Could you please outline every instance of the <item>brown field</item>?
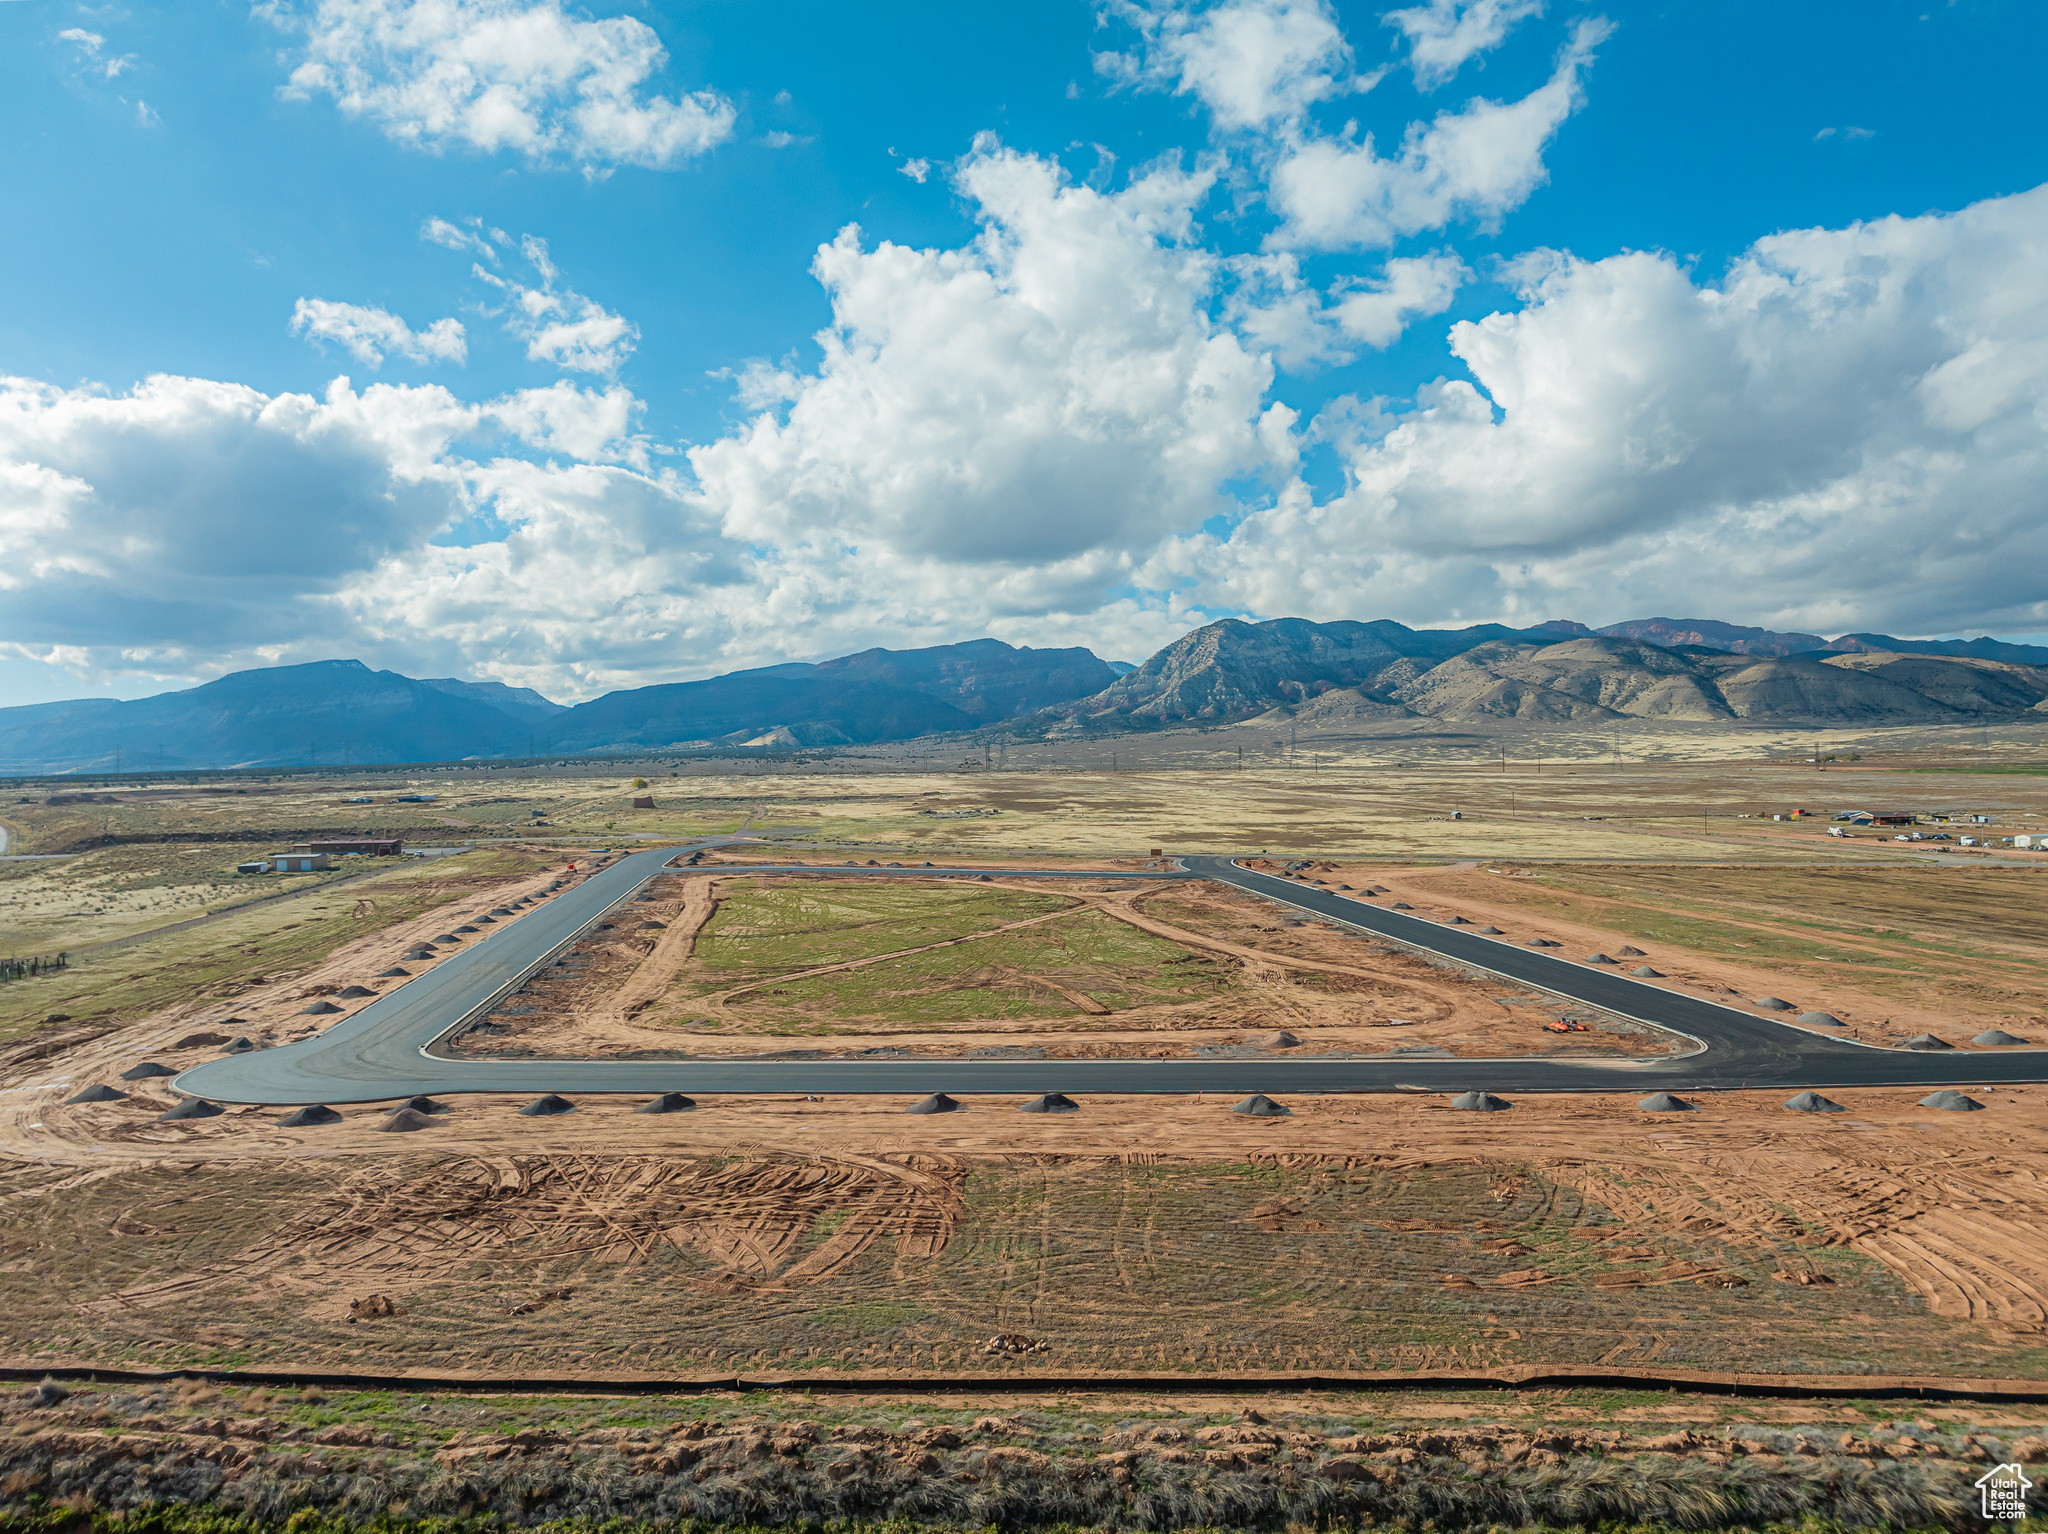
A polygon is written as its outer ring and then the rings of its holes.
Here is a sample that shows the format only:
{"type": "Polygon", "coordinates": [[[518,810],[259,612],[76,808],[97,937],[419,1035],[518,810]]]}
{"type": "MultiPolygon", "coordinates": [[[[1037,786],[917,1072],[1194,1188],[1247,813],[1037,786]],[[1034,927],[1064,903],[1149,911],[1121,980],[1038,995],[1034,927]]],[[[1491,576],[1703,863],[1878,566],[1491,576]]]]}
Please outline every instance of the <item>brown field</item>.
{"type": "Polygon", "coordinates": [[[1986,1025],[2048,1039],[2048,991],[2035,937],[2048,863],[1823,837],[1812,824],[1737,818],[1776,808],[1896,804],[1995,813],[2008,832],[2048,816],[2048,774],[1958,769],[2022,765],[2019,737],[1867,753],[1853,772],[1788,765],[1789,737],[1712,753],[1672,736],[1667,761],[1508,760],[1485,767],[1469,745],[1340,742],[1235,769],[1216,731],[1198,771],[1090,762],[1072,742],[1005,774],[909,756],[652,773],[659,812],[626,812],[627,767],[282,780],[229,796],[119,790],[115,805],[9,805],[13,850],[81,849],[72,863],[0,863],[0,951],[121,936],[58,974],[0,983],[0,1350],[11,1364],[198,1364],[577,1375],[1087,1375],[1203,1377],[1583,1368],[1862,1379],[2048,1377],[2048,1087],[1977,1091],[1984,1113],[1925,1111],[1908,1091],[1838,1093],[1851,1113],[1807,1119],[1756,1093],[1706,1096],[1692,1116],[1641,1115],[1631,1094],[1519,1100],[1506,1115],[1458,1115],[1433,1096],[1297,1096],[1279,1121],[1230,1115],[1230,1095],[1088,1098],[1074,1117],[1019,1115],[1007,1099],[912,1119],[891,1099],[705,1098],[698,1113],[651,1118],[601,1098],[541,1121],[494,1097],[460,1098],[424,1132],[385,1136],[369,1107],[324,1130],[284,1131],[270,1110],[164,1125],[160,1085],[104,1106],[62,1100],[146,1057],[179,1067],[212,1056],[223,1033],[279,1042],[324,1024],[301,1009],[386,969],[406,946],[543,882],[585,847],[752,823],[778,843],[666,879],[462,1045],[483,1052],[858,1052],[1207,1055],[1389,1052],[1656,1054],[1660,1044],[1590,1013],[1588,1034],[1545,1034],[1559,1006],[1221,889],[997,878],[896,886],[750,872],[748,860],[971,859],[993,868],[1138,865],[1154,847],[1315,855],[1313,876],[1587,952],[1637,946],[1671,983],[1725,999],[1773,994],[1841,1016],[1867,1042],[1930,1029],[1960,1044],[1986,1025]],[[321,829],[393,829],[479,848],[227,910],[215,859],[321,829]],[[515,840],[539,807],[564,841],[515,840]],[[982,1351],[998,1332],[1044,1345],[1022,1355],[982,1351]],[[389,795],[424,784],[435,806],[391,807],[389,795]],[[392,1297],[403,1314],[348,1316],[370,1296],[392,1297]]]}
{"type": "Polygon", "coordinates": [[[598,1098],[559,1120],[520,1120],[511,1101],[469,1099],[395,1148],[365,1108],[328,1130],[283,1131],[255,1110],[194,1126],[152,1125],[127,1103],[9,1113],[9,1139],[26,1151],[0,1190],[11,1209],[0,1264],[0,1349],[18,1366],[90,1362],[696,1377],[725,1373],[1273,1375],[1478,1370],[1545,1364],[1845,1377],[2048,1378],[2047,1088],[1984,1092],[1985,1113],[1930,1113],[1903,1092],[1848,1093],[1852,1114],[1824,1121],[1785,1113],[1764,1094],[1719,1094],[1683,1120],[1646,1118],[1624,1097],[1522,1098],[1509,1113],[1476,1120],[1428,1097],[1298,1097],[1289,1120],[1246,1121],[1216,1098],[1090,1098],[1072,1118],[1018,1116],[1009,1101],[974,1099],[957,1115],[907,1120],[890,1101],[707,1099],[697,1113],[652,1119],[598,1098]],[[1022,1334],[1046,1348],[1014,1358],[981,1351],[994,1333],[1022,1334]],[[349,1303],[391,1295],[404,1315],[350,1322],[349,1303]]]}

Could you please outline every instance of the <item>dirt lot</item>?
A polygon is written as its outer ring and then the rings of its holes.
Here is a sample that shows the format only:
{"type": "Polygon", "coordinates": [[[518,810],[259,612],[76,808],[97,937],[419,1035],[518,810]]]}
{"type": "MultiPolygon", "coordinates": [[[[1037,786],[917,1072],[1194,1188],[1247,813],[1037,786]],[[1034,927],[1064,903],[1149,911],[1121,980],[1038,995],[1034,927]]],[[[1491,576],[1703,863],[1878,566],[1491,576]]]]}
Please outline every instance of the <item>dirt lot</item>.
{"type": "Polygon", "coordinates": [[[1592,1009],[1513,987],[1320,922],[1303,922],[1270,903],[1218,884],[1135,885],[1110,881],[840,880],[825,874],[752,878],[690,872],[662,879],[457,1042],[465,1053],[513,1057],[789,1054],[792,1042],[831,1054],[1060,1058],[1550,1054],[1648,1056],[1679,1047],[1679,1041],[1592,1009]]]}
{"type": "Polygon", "coordinates": [[[1501,927],[1509,944],[1540,935],[1563,943],[1567,956],[1636,949],[1627,962],[1664,971],[1663,985],[1738,1003],[1772,994],[1795,1004],[1787,1022],[1808,1011],[1827,1012],[1845,1025],[1817,1030],[1887,1046],[1928,1031],[1966,1049],[1975,1034],[1993,1029],[2048,1045],[2048,961],[2038,937],[2048,917],[2048,867],[1970,867],[1846,870],[1720,866],[1679,868],[1650,865],[1537,866],[1491,862],[1427,868],[1332,864],[1312,876],[1323,883],[1378,882],[1426,916],[1458,915],[1501,927]]]}
{"type": "Polygon", "coordinates": [[[513,1101],[467,1098],[395,1146],[370,1108],[323,1129],[281,1131],[268,1110],[188,1125],[153,1124],[126,1103],[61,1107],[47,1089],[8,1113],[7,1245],[0,1252],[0,1345],[12,1363],[329,1361],[333,1367],[639,1374],[784,1371],[1294,1373],[1469,1369],[1545,1363],[1819,1375],[2048,1377],[2047,1088],[1977,1092],[1983,1113],[1930,1112],[1904,1092],[1841,1093],[1852,1111],[1826,1119],[1783,1112],[1774,1095],[1715,1095],[1686,1117],[1642,1115],[1627,1097],[1523,1098],[1505,1115],[1459,1115],[1437,1097],[1298,1097],[1291,1119],[1246,1120],[1215,1098],[1088,1098],[1072,1117],[1021,1116],[1006,1099],[968,1099],[964,1112],[917,1119],[878,1099],[704,1099],[697,1112],[652,1118],[599,1098],[556,1120],[520,1119],[513,1101]],[[406,1316],[350,1323],[349,1301],[396,1295],[406,1316]],[[1045,1351],[991,1357],[982,1344],[1004,1331],[1046,1343],[1045,1351]]]}

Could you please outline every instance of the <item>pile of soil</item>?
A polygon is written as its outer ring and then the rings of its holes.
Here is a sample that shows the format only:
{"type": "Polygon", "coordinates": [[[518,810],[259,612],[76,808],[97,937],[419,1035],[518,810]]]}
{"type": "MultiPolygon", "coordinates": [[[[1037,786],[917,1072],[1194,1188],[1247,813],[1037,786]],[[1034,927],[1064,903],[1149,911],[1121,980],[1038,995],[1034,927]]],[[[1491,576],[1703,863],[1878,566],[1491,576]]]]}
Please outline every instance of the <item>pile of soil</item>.
{"type": "Polygon", "coordinates": [[[1812,1011],[1801,1014],[1798,1020],[1802,1025],[1839,1027],[1842,1023],[1839,1018],[1827,1012],[1812,1011]]]}
{"type": "Polygon", "coordinates": [[[1905,1041],[1900,1047],[1908,1050],[1925,1051],[1938,1051],[1953,1048],[1946,1041],[1930,1033],[1922,1033],[1905,1041]]]}
{"type": "Polygon", "coordinates": [[[66,1100],[66,1104],[94,1103],[124,1100],[129,1095],[104,1084],[97,1084],[81,1091],[66,1100]]]}
{"type": "Polygon", "coordinates": [[[120,1074],[122,1080],[131,1082],[155,1078],[168,1077],[177,1074],[175,1070],[157,1063],[148,1061],[137,1064],[120,1074]]]}
{"type": "Polygon", "coordinates": [[[1971,1042],[1978,1045],[1995,1047],[2002,1046],[2023,1045],[2029,1041],[2003,1030],[1993,1029],[1974,1035],[1971,1042]]]}
{"type": "Polygon", "coordinates": [[[1231,1111],[1236,1114],[1260,1118],[1290,1116],[1292,1110],[1262,1094],[1254,1093],[1233,1106],[1231,1111]]]}
{"type": "Polygon", "coordinates": [[[408,1099],[402,1107],[421,1114],[437,1114],[449,1112],[448,1105],[425,1095],[417,1095],[408,1099]]]}
{"type": "Polygon", "coordinates": [[[1492,1112],[1504,1111],[1513,1106],[1506,1100],[1486,1092],[1474,1090],[1468,1091],[1453,1098],[1450,1105],[1453,1109],[1465,1111],[1492,1112]]]}
{"type": "Polygon", "coordinates": [[[1786,1100],[1784,1106],[1787,1110],[1805,1113],[1838,1113],[1846,1111],[1843,1106],[1811,1090],[1805,1090],[1786,1100]]]}
{"type": "Polygon", "coordinates": [[[1301,1039],[1285,1029],[1264,1037],[1260,1042],[1260,1047],[1267,1049],[1284,1049],[1301,1047],[1301,1039]]]}
{"type": "Polygon", "coordinates": [[[934,1093],[905,1109],[905,1113],[923,1115],[954,1112],[960,1108],[958,1101],[943,1093],[934,1093]]]}
{"type": "Polygon", "coordinates": [[[1695,1105],[1668,1092],[1660,1091],[1640,1100],[1638,1105],[1641,1110],[1649,1112],[1681,1112],[1696,1111],[1695,1105]]]}
{"type": "Polygon", "coordinates": [[[427,1115],[409,1107],[401,1107],[390,1114],[379,1127],[379,1132],[411,1132],[430,1127],[433,1121],[427,1115]]]}
{"type": "Polygon", "coordinates": [[[324,1015],[338,1013],[344,1010],[332,1002],[322,999],[311,1004],[302,1009],[302,1015],[324,1015]]]}
{"type": "Polygon", "coordinates": [[[410,978],[410,972],[400,967],[394,966],[378,973],[374,978],[410,978]]]}
{"type": "Polygon", "coordinates": [[[531,1117],[553,1116],[576,1111],[575,1104],[556,1094],[550,1093],[542,1096],[518,1110],[520,1116],[531,1117]]]}
{"type": "Polygon", "coordinates": [[[1078,1104],[1064,1094],[1055,1092],[1042,1095],[1019,1105],[1019,1111],[1031,1113],[1075,1113],[1079,1111],[1078,1104]]]}
{"type": "Polygon", "coordinates": [[[205,1100],[193,1098],[182,1102],[158,1116],[161,1121],[184,1121],[204,1119],[222,1115],[224,1111],[220,1106],[205,1100]]]}
{"type": "Polygon", "coordinates": [[[341,1122],[342,1115],[325,1105],[308,1105],[295,1110],[278,1121],[281,1127],[307,1127],[341,1122]]]}
{"type": "Polygon", "coordinates": [[[693,1111],[697,1106],[694,1100],[679,1092],[667,1092],[655,1098],[634,1111],[644,1114],[660,1114],[693,1111]]]}
{"type": "Polygon", "coordinates": [[[362,998],[376,995],[377,993],[370,989],[359,985],[352,985],[339,992],[339,996],[344,999],[362,998]]]}
{"type": "Polygon", "coordinates": [[[1981,1111],[1985,1105],[1954,1089],[1942,1089],[1919,1101],[1919,1106],[1948,1111],[1981,1111]]]}
{"type": "Polygon", "coordinates": [[[1754,1005],[1761,1009],[1773,1011],[1787,1011],[1792,1010],[1792,1004],[1780,998],[1773,996],[1766,996],[1755,1001],[1754,1005]]]}
{"type": "Polygon", "coordinates": [[[171,1047],[175,1049],[186,1049],[218,1046],[229,1042],[230,1036],[223,1033],[200,1031],[185,1036],[174,1043],[171,1047]]]}
{"type": "Polygon", "coordinates": [[[1630,973],[1634,976],[1640,978],[1662,978],[1662,973],[1647,965],[1634,968],[1630,973]]]}

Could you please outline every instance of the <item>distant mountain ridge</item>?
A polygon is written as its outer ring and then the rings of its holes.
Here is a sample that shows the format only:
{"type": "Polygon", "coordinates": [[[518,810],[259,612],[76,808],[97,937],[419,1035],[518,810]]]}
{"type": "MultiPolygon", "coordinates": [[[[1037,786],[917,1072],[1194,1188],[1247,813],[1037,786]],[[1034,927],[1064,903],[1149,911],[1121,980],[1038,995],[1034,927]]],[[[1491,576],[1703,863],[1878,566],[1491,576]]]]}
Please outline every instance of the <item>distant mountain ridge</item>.
{"type": "Polygon", "coordinates": [[[349,659],[236,672],[198,687],[134,701],[95,699],[0,708],[0,773],[36,773],[435,761],[709,744],[796,746],[860,744],[972,729],[1101,689],[1115,679],[1115,670],[1084,648],[1034,649],[981,638],[961,644],[902,651],[875,649],[818,663],[786,663],[699,681],[621,690],[572,708],[504,683],[411,679],[349,659]]]}
{"type": "MultiPolygon", "coordinates": [[[[1334,729],[1407,717],[1558,725],[1638,718],[1864,725],[1947,722],[2048,712],[2048,668],[1973,655],[1848,648],[1833,652],[1800,642],[1818,638],[1697,621],[1648,620],[1628,626],[1664,635],[1662,641],[1554,622],[1519,631],[1486,624],[1459,630],[1412,630],[1396,623],[1279,619],[1257,624],[1224,619],[1187,634],[1099,693],[1056,708],[1068,728],[1119,729],[1286,720],[1334,729]],[[1730,642],[1758,645],[1755,652],[1732,650],[1730,642]]],[[[2036,648],[1989,641],[2010,653],[2036,648]]]]}
{"type": "Polygon", "coordinates": [[[0,708],[0,773],[28,774],[411,762],[700,747],[792,748],[866,744],[1001,726],[1020,731],[1149,729],[1283,719],[1329,728],[1417,718],[1551,725],[1638,718],[1821,724],[1937,723],[2048,714],[2048,648],[1992,639],[1913,641],[1863,632],[1829,639],[1699,619],[1642,619],[1596,631],[1566,619],[1517,628],[1412,629],[1390,620],[1329,622],[1285,618],[1256,623],[1227,618],[1187,633],[1138,665],[1104,661],[1085,648],[1031,649],[989,639],[900,651],[877,648],[820,662],[783,663],[696,681],[620,690],[571,708],[505,683],[409,678],[344,659],[238,672],[194,688],[133,701],[90,699],[0,708]]]}

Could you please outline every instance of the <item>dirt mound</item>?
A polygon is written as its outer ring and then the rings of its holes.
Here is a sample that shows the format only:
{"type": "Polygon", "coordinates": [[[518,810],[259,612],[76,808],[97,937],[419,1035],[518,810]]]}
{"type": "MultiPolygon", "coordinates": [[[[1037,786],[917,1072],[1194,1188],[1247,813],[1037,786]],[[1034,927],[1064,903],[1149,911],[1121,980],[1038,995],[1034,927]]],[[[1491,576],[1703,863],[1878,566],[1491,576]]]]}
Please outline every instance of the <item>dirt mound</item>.
{"type": "Polygon", "coordinates": [[[1617,957],[1646,957],[1644,951],[1629,945],[1624,945],[1616,950],[1617,957]]]}
{"type": "Polygon", "coordinates": [[[1562,945],[1557,941],[1541,938],[1531,938],[1524,945],[1533,948],[1554,948],[1562,945]]]}
{"type": "Polygon", "coordinates": [[[425,1095],[417,1095],[408,1099],[402,1106],[415,1112],[423,1114],[441,1114],[449,1111],[448,1105],[425,1095]]]}
{"type": "Polygon", "coordinates": [[[1663,978],[1662,973],[1647,965],[1634,968],[1630,973],[1634,976],[1640,978],[1663,978]]]}
{"type": "Polygon", "coordinates": [[[379,1132],[411,1132],[430,1127],[434,1121],[427,1115],[409,1107],[401,1107],[390,1114],[378,1128],[379,1132]]]}
{"type": "Polygon", "coordinates": [[[958,1111],[961,1106],[958,1101],[943,1093],[934,1093],[903,1110],[908,1114],[927,1115],[958,1111]]]}
{"type": "Polygon", "coordinates": [[[1613,958],[1603,952],[1597,952],[1588,956],[1585,962],[1595,964],[1612,964],[1616,962],[1613,958]]]}
{"type": "Polygon", "coordinates": [[[1446,924],[1455,925],[1470,925],[1470,920],[1459,915],[1454,915],[1445,918],[1446,924]]]}
{"type": "Polygon", "coordinates": [[[332,1002],[323,999],[314,1002],[300,1010],[302,1015],[324,1015],[338,1013],[345,1010],[332,1002]]]}
{"type": "Polygon", "coordinates": [[[1954,1089],[1942,1089],[1920,1100],[1919,1106],[1948,1111],[1979,1111],[1985,1108],[1983,1104],[1954,1089]]]}
{"type": "Polygon", "coordinates": [[[157,1116],[161,1121],[184,1121],[204,1119],[222,1115],[225,1110],[219,1106],[206,1100],[193,1098],[182,1102],[157,1116]]]}
{"type": "Polygon", "coordinates": [[[1301,1040],[1289,1031],[1282,1030],[1267,1036],[1260,1040],[1260,1047],[1267,1049],[1284,1049],[1301,1047],[1301,1040]]]}
{"type": "Polygon", "coordinates": [[[368,1319],[378,1319],[399,1317],[405,1314],[404,1307],[388,1295],[372,1294],[364,1297],[350,1298],[348,1320],[352,1322],[368,1319]]]}
{"type": "Polygon", "coordinates": [[[1784,1106],[1787,1110],[1805,1113],[1838,1113],[1846,1111],[1844,1107],[1811,1090],[1805,1090],[1786,1100],[1784,1106]]]}
{"type": "Polygon", "coordinates": [[[1819,1011],[1812,1011],[1801,1014],[1797,1021],[1803,1025],[1837,1027],[1842,1025],[1840,1019],[1832,1014],[1819,1011]]]}
{"type": "Polygon", "coordinates": [[[1464,1111],[1495,1112],[1507,1110],[1512,1106],[1507,1100],[1483,1091],[1471,1090],[1452,1098],[1450,1105],[1453,1109],[1464,1111]]]}
{"type": "Polygon", "coordinates": [[[170,1047],[177,1049],[212,1047],[228,1043],[231,1036],[226,1034],[208,1031],[201,1031],[183,1036],[170,1047]]]}
{"type": "Polygon", "coordinates": [[[2023,1045],[2029,1041],[2003,1030],[1991,1029],[1974,1036],[1971,1042],[1977,1045],[1995,1047],[2000,1046],[2023,1045]]]}
{"type": "Polygon", "coordinates": [[[1075,1113],[1079,1111],[1078,1104],[1064,1094],[1055,1092],[1041,1095],[1019,1105],[1019,1111],[1033,1113],[1075,1113]]]}
{"type": "Polygon", "coordinates": [[[1780,998],[1773,996],[1766,996],[1755,1001],[1754,1005],[1761,1009],[1772,1011],[1787,1011],[1792,1010],[1792,1004],[1780,998]]]}
{"type": "Polygon", "coordinates": [[[697,1105],[694,1100],[679,1092],[665,1092],[634,1111],[644,1114],[660,1114],[693,1111],[697,1105]]]}
{"type": "Polygon", "coordinates": [[[1397,901],[1390,904],[1389,909],[1398,910],[1412,910],[1412,906],[1407,903],[1397,901]]]}
{"type": "Polygon", "coordinates": [[[1923,1033],[1906,1040],[1900,1047],[1907,1050],[1924,1051],[1934,1051],[1947,1050],[1953,1047],[1946,1041],[1930,1033],[1923,1033]]]}
{"type": "Polygon", "coordinates": [[[457,944],[462,940],[453,933],[443,933],[430,940],[436,944],[457,944]]]}
{"type": "Polygon", "coordinates": [[[157,1063],[147,1061],[138,1064],[121,1073],[120,1079],[131,1082],[155,1078],[168,1077],[177,1074],[175,1070],[157,1063]]]}
{"type": "Polygon", "coordinates": [[[280,1127],[306,1127],[340,1122],[343,1115],[324,1105],[308,1105],[295,1110],[278,1121],[280,1127]]]}
{"type": "Polygon", "coordinates": [[[400,967],[394,966],[378,973],[374,978],[410,978],[410,972],[400,967]]]}
{"type": "Polygon", "coordinates": [[[373,996],[377,994],[374,990],[358,985],[351,985],[338,992],[339,996],[344,999],[352,999],[373,996]]]}
{"type": "Polygon", "coordinates": [[[1292,1110],[1262,1094],[1255,1093],[1234,1105],[1231,1110],[1235,1114],[1258,1117],[1273,1117],[1290,1116],[1292,1110]]]}
{"type": "Polygon", "coordinates": [[[223,1049],[223,1054],[238,1055],[253,1052],[259,1047],[255,1042],[246,1036],[239,1036],[227,1042],[223,1049]]]}
{"type": "Polygon", "coordinates": [[[1502,929],[1487,924],[1476,929],[1480,935],[1502,935],[1502,929]]]}
{"type": "Polygon", "coordinates": [[[637,930],[648,931],[659,931],[667,929],[667,924],[657,920],[649,920],[639,923],[637,930]]]}
{"type": "Polygon", "coordinates": [[[1683,1112],[1696,1111],[1695,1105],[1668,1092],[1660,1091],[1640,1100],[1638,1105],[1641,1110],[1648,1112],[1683,1112]]]}
{"type": "Polygon", "coordinates": [[[576,1111],[575,1104],[556,1094],[548,1093],[524,1106],[518,1111],[520,1116],[529,1117],[554,1116],[576,1111]]]}
{"type": "Polygon", "coordinates": [[[97,1084],[81,1091],[66,1100],[66,1104],[94,1103],[124,1100],[129,1095],[104,1084],[97,1084]]]}

